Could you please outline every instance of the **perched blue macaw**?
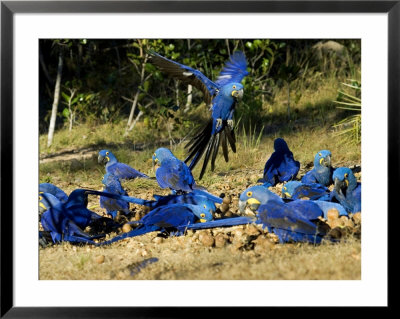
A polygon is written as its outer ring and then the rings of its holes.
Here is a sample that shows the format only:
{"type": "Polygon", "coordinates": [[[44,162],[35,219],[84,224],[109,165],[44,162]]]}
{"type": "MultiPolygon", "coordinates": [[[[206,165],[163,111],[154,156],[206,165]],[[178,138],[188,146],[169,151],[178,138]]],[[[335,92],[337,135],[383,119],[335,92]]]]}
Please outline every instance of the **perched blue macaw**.
{"type": "Polygon", "coordinates": [[[305,184],[318,183],[325,186],[332,184],[332,179],[333,169],[331,165],[331,152],[328,150],[321,150],[315,155],[314,160],[314,168],[308,172],[302,177],[301,182],[305,184]]]}
{"type": "Polygon", "coordinates": [[[150,61],[157,66],[163,71],[187,84],[190,84],[202,91],[206,104],[211,106],[211,118],[206,125],[194,135],[184,148],[188,148],[188,155],[184,162],[188,163],[191,160],[189,167],[192,171],[205,152],[205,155],[199,179],[202,179],[211,155],[211,170],[214,171],[216,156],[217,156],[220,143],[222,141],[223,154],[226,162],[228,162],[228,141],[233,152],[236,152],[234,128],[233,121],[234,109],[237,102],[243,95],[243,85],[240,83],[245,76],[248,75],[246,58],[243,52],[239,51],[234,52],[224,66],[215,82],[212,81],[199,71],[187,66],[168,59],[160,55],[153,51],[149,51],[150,57],[150,61]]]}
{"type": "Polygon", "coordinates": [[[256,211],[260,205],[265,204],[269,201],[274,200],[280,202],[284,202],[278,195],[270,191],[266,186],[260,185],[255,185],[257,186],[252,186],[248,188],[242,192],[239,198],[239,209],[241,213],[244,213],[246,206],[249,205],[252,211],[256,211]]]}
{"type": "Polygon", "coordinates": [[[122,180],[128,179],[141,178],[150,178],[145,174],[140,172],[126,164],[122,163],[119,163],[115,155],[108,150],[100,150],[98,157],[98,162],[101,164],[105,164],[106,172],[111,174],[117,177],[122,180]]]}
{"type": "Polygon", "coordinates": [[[264,169],[264,173],[263,178],[258,181],[260,182],[264,182],[264,186],[275,186],[277,183],[292,180],[295,178],[300,168],[300,162],[294,160],[293,154],[290,150],[285,140],[281,138],[277,138],[274,142],[274,151],[266,163],[264,169]]]}
{"type": "Polygon", "coordinates": [[[204,198],[201,204],[196,205],[188,204],[171,204],[163,206],[160,206],[154,209],[137,222],[132,222],[129,224],[136,224],[139,226],[133,230],[115,237],[110,240],[97,244],[100,245],[107,245],[126,238],[133,237],[156,231],[167,232],[176,235],[182,235],[188,226],[197,222],[197,221],[204,222],[212,220],[213,216],[213,209],[215,209],[214,203],[205,198],[204,198]]]}
{"type": "Polygon", "coordinates": [[[53,195],[58,198],[61,202],[66,202],[68,199],[68,195],[62,190],[56,186],[50,183],[42,183],[40,184],[39,185],[39,193],[48,193],[53,195]]]}
{"type": "MultiPolygon", "coordinates": [[[[267,203],[271,201],[275,201],[281,203],[289,203],[294,206],[293,202],[303,202],[307,200],[298,200],[286,199],[284,200],[276,194],[272,192],[266,187],[262,185],[256,185],[258,186],[253,186],[243,191],[239,198],[239,209],[242,214],[247,206],[253,211],[256,211],[259,206],[267,203]]],[[[345,210],[342,206],[337,203],[326,201],[318,200],[314,200],[310,201],[317,205],[320,209],[321,217],[327,218],[327,214],[330,209],[334,209],[338,210],[340,216],[344,215],[349,216],[345,210]]]]}
{"type": "Polygon", "coordinates": [[[348,213],[354,213],[361,212],[361,183],[357,182],[356,178],[353,173],[351,169],[347,167],[340,167],[334,170],[333,176],[334,184],[334,189],[331,193],[331,199],[336,200],[345,208],[348,213]]]}
{"type": "Polygon", "coordinates": [[[316,183],[305,184],[299,181],[289,181],[283,185],[282,190],[282,198],[299,199],[306,198],[312,200],[325,200],[330,201],[330,192],[327,187],[320,184],[316,183]]]}
{"type": "Polygon", "coordinates": [[[257,211],[257,223],[261,224],[268,229],[269,232],[273,232],[278,236],[280,243],[293,242],[306,242],[316,244],[320,243],[324,237],[328,234],[330,227],[318,218],[323,214],[318,205],[311,201],[305,200],[301,200],[284,203],[272,200],[260,206],[257,211]]]}
{"type": "Polygon", "coordinates": [[[174,191],[181,192],[190,192],[197,187],[191,171],[185,163],[174,156],[172,152],[168,149],[164,148],[160,148],[155,151],[152,157],[153,165],[157,165],[156,172],[156,179],[158,183],[161,188],[169,188],[174,191]]]}
{"type": "Polygon", "coordinates": [[[39,215],[43,214],[46,211],[52,207],[62,203],[59,198],[50,193],[42,192],[40,193],[39,194],[39,215]]]}
{"type": "MultiPolygon", "coordinates": [[[[126,215],[130,213],[129,207],[129,203],[123,200],[116,199],[104,196],[100,196],[100,206],[106,209],[108,215],[111,215],[114,220],[117,215],[118,211],[126,215]]],[[[103,178],[102,183],[104,186],[103,191],[109,193],[126,196],[128,195],[126,191],[123,188],[118,178],[110,173],[106,173],[103,178]]]]}
{"type": "Polygon", "coordinates": [[[76,189],[70,194],[66,203],[58,202],[54,202],[51,194],[43,193],[39,195],[44,199],[49,203],[54,203],[41,215],[41,222],[45,231],[50,232],[53,242],[65,241],[76,242],[84,242],[93,244],[92,239],[104,237],[104,235],[90,236],[82,230],[88,226],[98,222],[104,223],[113,228],[121,227],[111,219],[103,217],[87,209],[88,194],[108,196],[115,196],[111,194],[84,189],[76,189]]]}

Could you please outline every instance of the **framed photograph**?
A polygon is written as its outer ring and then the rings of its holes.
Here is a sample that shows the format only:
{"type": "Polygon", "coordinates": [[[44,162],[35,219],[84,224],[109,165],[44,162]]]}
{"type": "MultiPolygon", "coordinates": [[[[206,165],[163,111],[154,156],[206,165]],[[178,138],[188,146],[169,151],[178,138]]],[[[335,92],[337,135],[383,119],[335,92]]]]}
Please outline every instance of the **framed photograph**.
{"type": "Polygon", "coordinates": [[[227,307],[252,307],[369,306],[388,307],[388,236],[389,204],[393,202],[399,159],[399,53],[400,1],[21,1],[1,1],[1,316],[10,317],[118,317],[185,316],[186,307],[212,308],[220,316],[227,307]],[[58,225],[54,205],[39,188],[40,230],[38,239],[38,184],[57,185],[68,195],[82,188],[66,223],[58,225]],[[306,181],[303,177],[319,165],[330,168],[326,183],[313,176],[307,183],[324,183],[321,197],[306,196],[295,202],[286,187],[289,180],[306,181]],[[197,188],[206,210],[197,212],[189,203],[167,203],[175,211],[160,221],[153,211],[164,212],[159,195],[181,196],[197,188]],[[184,183],[173,178],[175,166],[161,163],[165,149],[172,152],[173,159],[189,166],[184,183]],[[135,177],[118,176],[119,192],[110,199],[99,199],[95,191],[114,192],[115,176],[121,173],[135,177]],[[259,186],[280,200],[273,205],[255,196],[259,186]],[[317,202],[325,195],[342,206],[334,212],[317,202]],[[225,224],[225,231],[196,226],[213,219],[225,224]],[[349,199],[347,188],[353,184],[360,189],[356,199],[349,199]],[[115,201],[125,195],[135,198],[125,207],[115,201]],[[281,161],[279,142],[289,149],[281,161]],[[302,206],[307,214],[322,214],[317,218],[304,219],[302,206]],[[247,221],[238,227],[232,219],[239,216],[247,221]],[[173,224],[190,215],[188,225],[173,224]],[[282,167],[295,170],[286,179],[282,167]],[[339,184],[339,167],[343,167],[343,183],[339,184]],[[112,239],[112,245],[95,246],[112,239]],[[117,174],[109,164],[119,164],[117,174]],[[77,214],[89,214],[83,222],[77,214]]]}

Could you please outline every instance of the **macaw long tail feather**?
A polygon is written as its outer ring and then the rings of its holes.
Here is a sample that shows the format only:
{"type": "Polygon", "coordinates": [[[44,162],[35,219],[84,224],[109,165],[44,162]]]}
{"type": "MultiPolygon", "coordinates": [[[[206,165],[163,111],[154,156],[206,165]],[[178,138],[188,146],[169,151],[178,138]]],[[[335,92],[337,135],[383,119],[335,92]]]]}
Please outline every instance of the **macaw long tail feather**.
{"type": "Polygon", "coordinates": [[[226,125],[224,131],[226,135],[230,145],[233,152],[236,153],[236,147],[235,145],[236,141],[234,132],[233,128],[232,130],[227,126],[226,125]]]}
{"type": "Polygon", "coordinates": [[[202,156],[207,147],[209,141],[211,137],[213,123],[211,119],[206,125],[206,126],[201,129],[200,133],[195,135],[185,146],[185,148],[189,148],[188,153],[189,153],[187,157],[184,161],[186,164],[191,158],[192,160],[189,167],[192,171],[202,156]]]}

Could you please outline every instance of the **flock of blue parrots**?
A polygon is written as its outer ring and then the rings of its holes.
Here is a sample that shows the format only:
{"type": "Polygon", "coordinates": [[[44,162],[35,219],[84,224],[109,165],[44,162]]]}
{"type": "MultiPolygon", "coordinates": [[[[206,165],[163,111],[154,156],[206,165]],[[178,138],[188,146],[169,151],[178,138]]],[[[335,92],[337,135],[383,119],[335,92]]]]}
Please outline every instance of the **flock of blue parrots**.
{"type": "Polygon", "coordinates": [[[39,184],[39,208],[43,230],[39,232],[39,244],[44,245],[51,241],[55,243],[65,241],[73,243],[84,243],[99,246],[108,245],[125,238],[138,236],[155,231],[177,236],[184,235],[187,230],[193,230],[251,224],[259,224],[265,229],[278,237],[280,243],[293,242],[305,242],[317,244],[324,238],[335,241],[329,234],[330,228],[325,221],[330,210],[335,209],[338,215],[349,218],[353,214],[361,212],[361,186],[350,168],[345,167],[333,168],[331,164],[331,151],[321,150],[314,156],[314,168],[307,172],[300,180],[296,180],[300,167],[284,139],[278,137],[274,142],[274,151],[266,163],[263,176],[259,181],[262,185],[251,186],[242,192],[239,199],[239,209],[241,216],[225,218],[215,218],[217,206],[223,204],[223,198],[212,194],[197,184],[192,172],[197,163],[204,157],[199,180],[204,176],[208,163],[211,157],[211,172],[215,167],[215,161],[221,143],[224,159],[228,161],[228,143],[233,152],[236,152],[233,118],[235,105],[243,94],[243,86],[240,82],[248,74],[246,58],[242,52],[235,52],[225,64],[216,81],[212,81],[199,71],[163,57],[155,52],[150,51],[151,62],[173,77],[198,88],[203,92],[205,102],[210,105],[211,117],[204,128],[195,134],[185,147],[189,153],[183,161],[179,159],[167,148],[160,148],[155,151],[152,158],[156,181],[161,188],[170,190],[172,194],[164,196],[154,195],[154,200],[147,200],[129,196],[121,184],[126,180],[138,178],[150,179],[150,177],[117,160],[114,154],[108,150],[100,150],[97,161],[105,166],[105,174],[102,181],[103,192],[87,189],[76,189],[68,195],[55,185],[45,183],[39,184]],[[116,231],[124,225],[117,222],[117,215],[128,215],[130,211],[130,203],[146,206],[149,212],[139,220],[129,222],[130,230],[105,241],[98,241],[111,231],[116,231]],[[109,217],[102,217],[87,208],[89,195],[100,196],[100,207],[106,210],[109,217]],[[274,193],[269,188],[283,182],[281,197],[274,193]],[[84,229],[89,226],[100,231],[99,235],[90,235],[84,229]],[[255,213],[251,216],[245,213],[248,209],[255,213]],[[334,184],[334,188],[331,192],[328,187],[334,184]]]}

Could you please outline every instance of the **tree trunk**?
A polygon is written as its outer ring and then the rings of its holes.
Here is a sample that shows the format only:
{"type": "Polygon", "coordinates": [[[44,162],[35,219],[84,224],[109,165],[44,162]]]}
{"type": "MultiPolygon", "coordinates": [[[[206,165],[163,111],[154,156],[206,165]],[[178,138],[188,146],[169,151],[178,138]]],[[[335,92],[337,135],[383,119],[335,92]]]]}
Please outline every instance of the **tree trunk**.
{"type": "Polygon", "coordinates": [[[187,99],[184,111],[185,113],[188,112],[190,107],[192,103],[192,85],[189,84],[188,87],[188,92],[187,90],[188,96],[187,94],[187,99]]]}
{"type": "Polygon", "coordinates": [[[50,147],[52,143],[54,132],[56,120],[58,104],[59,104],[60,91],[61,81],[63,62],[63,54],[61,46],[60,48],[59,59],[58,64],[57,75],[54,93],[54,98],[52,107],[52,111],[49,128],[48,137],[47,147],[50,147]]]}

